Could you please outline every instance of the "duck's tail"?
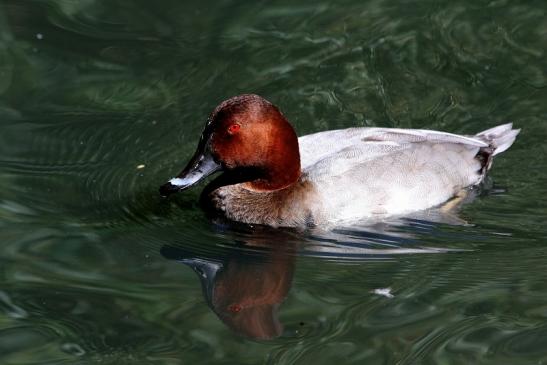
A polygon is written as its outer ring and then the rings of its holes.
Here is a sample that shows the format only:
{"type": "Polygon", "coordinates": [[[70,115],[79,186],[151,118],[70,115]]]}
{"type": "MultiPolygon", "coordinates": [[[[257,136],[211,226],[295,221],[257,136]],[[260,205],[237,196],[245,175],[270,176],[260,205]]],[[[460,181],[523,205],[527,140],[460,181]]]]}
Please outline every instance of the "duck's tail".
{"type": "Polygon", "coordinates": [[[508,149],[512,145],[520,131],[520,129],[513,129],[513,123],[507,123],[478,133],[475,137],[489,144],[489,146],[492,150],[491,154],[494,156],[508,149]]]}
{"type": "Polygon", "coordinates": [[[491,167],[493,156],[503,152],[509,148],[514,142],[521,129],[513,129],[513,123],[508,123],[488,129],[477,134],[474,137],[488,144],[490,146],[481,148],[477,156],[483,161],[483,174],[485,174],[491,167]]]}

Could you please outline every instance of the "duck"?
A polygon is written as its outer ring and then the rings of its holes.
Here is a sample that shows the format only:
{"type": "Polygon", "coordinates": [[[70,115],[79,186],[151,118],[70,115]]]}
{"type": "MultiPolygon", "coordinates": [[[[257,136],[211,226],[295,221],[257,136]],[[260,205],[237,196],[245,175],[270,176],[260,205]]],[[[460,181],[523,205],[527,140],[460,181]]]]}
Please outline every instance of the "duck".
{"type": "Polygon", "coordinates": [[[360,127],[323,131],[298,137],[294,129],[279,108],[262,97],[254,94],[244,94],[229,98],[218,105],[208,118],[194,154],[181,172],[160,187],[160,195],[164,197],[188,189],[212,174],[222,172],[205,187],[200,197],[203,208],[213,216],[239,223],[277,227],[303,227],[310,226],[329,227],[361,221],[375,221],[440,206],[468,189],[481,184],[492,165],[493,158],[506,150],[512,145],[520,131],[509,122],[472,135],[461,135],[431,130],[370,127],[360,127]]]}

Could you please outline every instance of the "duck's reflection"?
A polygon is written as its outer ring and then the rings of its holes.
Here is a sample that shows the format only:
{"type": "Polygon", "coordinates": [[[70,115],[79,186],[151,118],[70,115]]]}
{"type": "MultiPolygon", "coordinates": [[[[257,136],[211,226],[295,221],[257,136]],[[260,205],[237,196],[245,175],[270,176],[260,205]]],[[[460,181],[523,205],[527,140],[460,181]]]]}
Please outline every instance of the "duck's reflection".
{"type": "Polygon", "coordinates": [[[270,339],[281,335],[283,327],[278,318],[278,308],[286,297],[291,285],[295,264],[294,245],[290,243],[282,243],[276,242],[275,244],[254,246],[254,250],[235,250],[212,257],[198,257],[185,249],[168,246],[164,246],[161,251],[164,257],[181,262],[191,267],[197,274],[201,282],[205,299],[208,305],[227,326],[238,334],[257,339],[270,339]]]}
{"type": "Polygon", "coordinates": [[[439,223],[454,225],[467,224],[456,215],[464,199],[458,197],[438,209],[420,212],[413,215],[361,226],[341,227],[332,230],[308,229],[304,235],[288,231],[254,227],[244,234],[236,241],[244,241],[240,248],[232,247],[221,252],[212,253],[194,252],[184,247],[164,246],[161,251],[164,257],[186,264],[198,274],[207,304],[228,327],[238,334],[257,339],[272,339],[282,334],[283,327],[278,318],[278,310],[288,293],[292,282],[296,259],[297,243],[300,255],[343,261],[363,261],[408,254],[432,254],[452,252],[456,249],[448,247],[425,247],[416,236],[427,236],[436,230],[439,223]]]}

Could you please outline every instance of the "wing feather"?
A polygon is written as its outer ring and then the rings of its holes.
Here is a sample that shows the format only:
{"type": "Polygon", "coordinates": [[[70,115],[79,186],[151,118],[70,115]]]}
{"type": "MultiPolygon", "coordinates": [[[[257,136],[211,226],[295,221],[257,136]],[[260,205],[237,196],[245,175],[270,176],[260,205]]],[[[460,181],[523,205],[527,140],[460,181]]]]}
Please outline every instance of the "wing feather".
{"type": "Polygon", "coordinates": [[[319,176],[327,173],[333,176],[341,174],[363,163],[409,149],[420,143],[443,144],[458,144],[473,150],[482,147],[488,147],[487,143],[477,138],[436,131],[413,129],[379,128],[354,128],[321,132],[304,136],[299,138],[302,167],[304,171],[312,176],[319,176]]]}

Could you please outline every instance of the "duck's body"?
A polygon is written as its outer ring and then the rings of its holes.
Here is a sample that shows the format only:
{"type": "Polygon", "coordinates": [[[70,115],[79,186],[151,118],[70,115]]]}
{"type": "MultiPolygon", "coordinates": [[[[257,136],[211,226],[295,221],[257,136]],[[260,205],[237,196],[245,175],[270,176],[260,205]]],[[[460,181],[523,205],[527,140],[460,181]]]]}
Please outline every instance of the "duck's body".
{"type": "Polygon", "coordinates": [[[259,192],[246,188],[244,183],[220,187],[209,194],[213,206],[221,214],[234,221],[275,226],[299,226],[307,224],[332,224],[370,218],[398,215],[425,209],[438,205],[453,197],[464,188],[478,184],[484,179],[488,161],[478,153],[482,150],[493,155],[513,141],[517,132],[508,124],[497,127],[494,136],[506,138],[497,149],[491,144],[495,141],[484,135],[469,137],[427,130],[376,128],[358,128],[321,132],[300,137],[299,142],[302,173],[297,183],[286,188],[269,192],[259,192]]]}
{"type": "MultiPolygon", "coordinates": [[[[241,163],[225,162],[217,155],[216,159],[226,170],[239,172],[211,184],[202,197],[208,208],[231,220],[247,223],[275,226],[332,225],[339,223],[404,214],[433,207],[450,199],[463,189],[480,183],[491,165],[492,157],[510,147],[519,131],[506,124],[490,129],[473,136],[465,136],[427,130],[378,128],[354,128],[322,132],[299,137],[295,145],[292,134],[284,130],[279,133],[268,126],[274,118],[270,115],[265,123],[255,120],[261,113],[254,110],[250,119],[261,127],[253,131],[254,135],[265,133],[250,143],[252,148],[257,148],[259,159],[241,170],[241,163]],[[258,145],[264,143],[269,147],[262,150],[258,145]],[[259,164],[261,160],[268,160],[263,166],[259,164]],[[246,171],[253,171],[246,179],[246,171]],[[288,144],[293,150],[290,154],[288,144]],[[279,136],[270,138],[270,134],[279,136]]],[[[212,153],[226,150],[226,143],[230,144],[229,153],[238,156],[247,154],[247,144],[234,146],[229,134],[227,143],[224,139],[212,146],[212,153]]],[[[178,188],[177,183],[184,183],[180,177],[171,181],[170,186],[178,188]]],[[[244,114],[238,108],[238,131],[244,114]]],[[[224,108],[221,104],[213,114],[212,119],[224,108]]],[[[188,180],[188,168],[180,175],[188,180]]],[[[255,101],[256,96],[242,96],[255,101]]]]}

